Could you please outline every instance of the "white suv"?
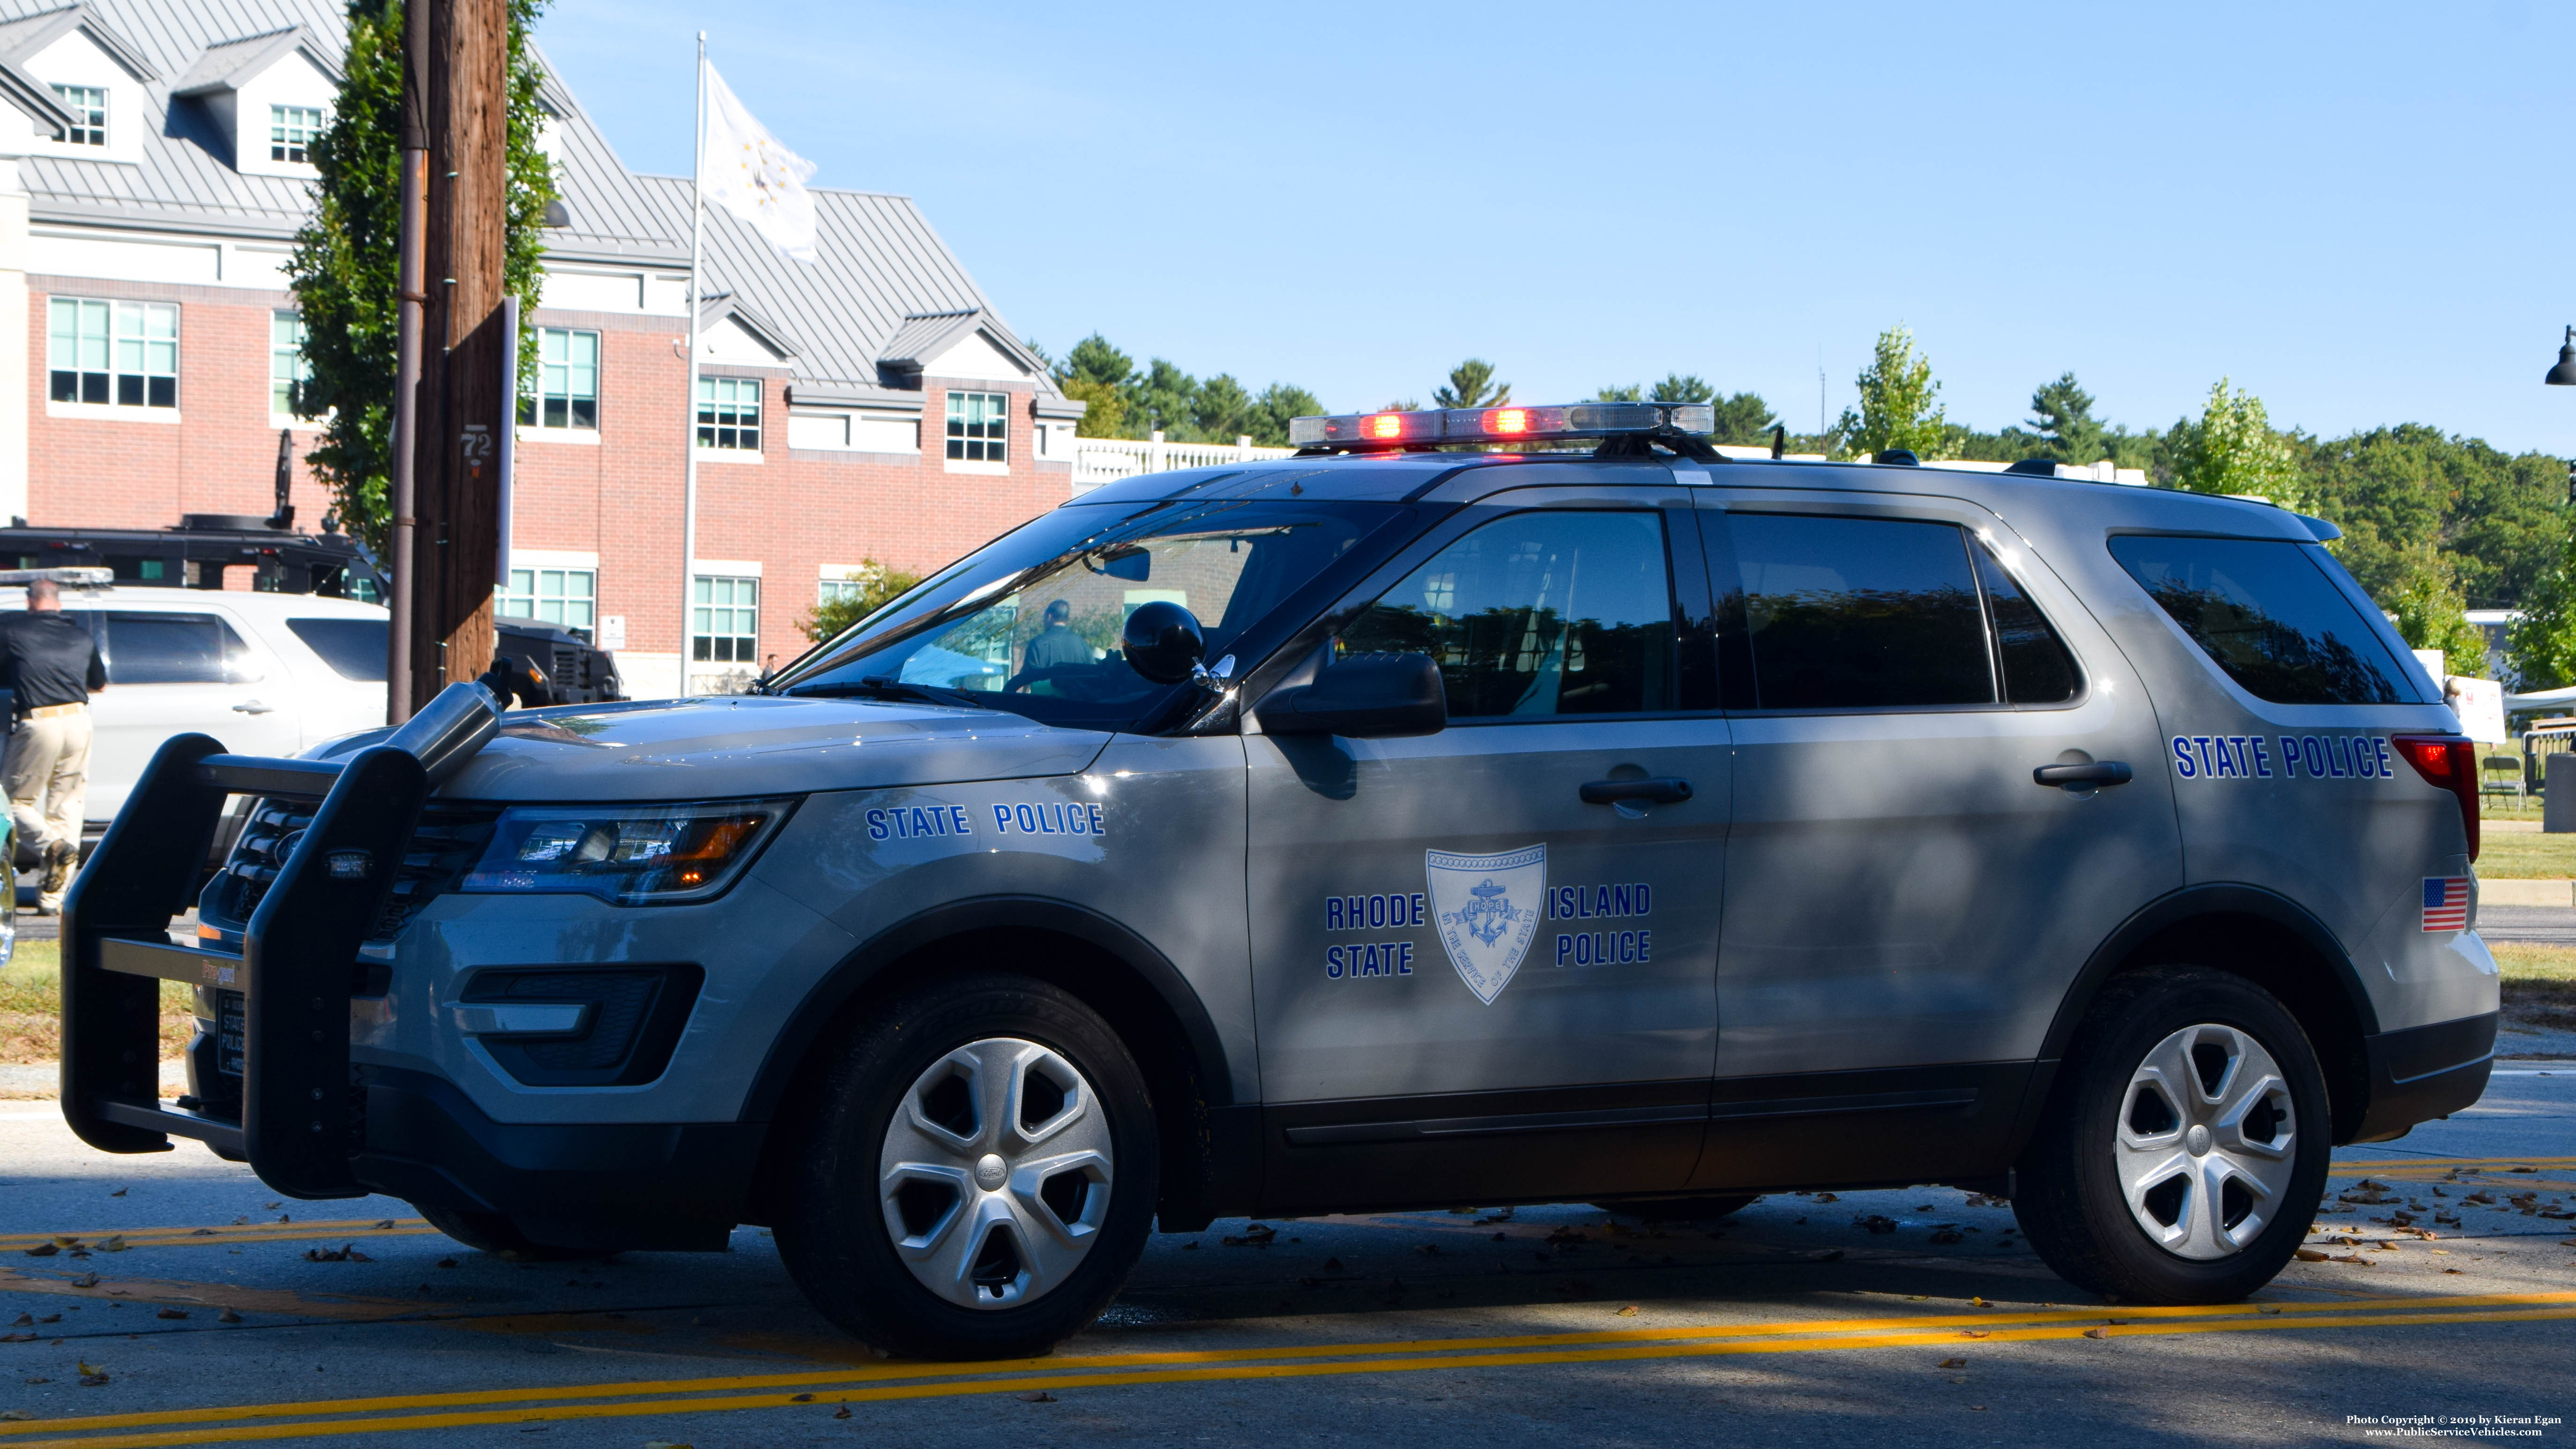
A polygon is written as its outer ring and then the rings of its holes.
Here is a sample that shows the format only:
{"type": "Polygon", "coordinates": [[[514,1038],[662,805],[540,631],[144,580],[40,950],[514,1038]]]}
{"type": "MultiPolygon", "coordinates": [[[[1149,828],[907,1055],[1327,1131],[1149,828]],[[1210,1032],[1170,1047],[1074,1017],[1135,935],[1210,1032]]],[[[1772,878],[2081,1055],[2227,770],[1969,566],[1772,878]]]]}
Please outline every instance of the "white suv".
{"type": "MultiPolygon", "coordinates": [[[[89,627],[106,661],[111,686],[93,700],[94,742],[84,811],[94,836],[114,817],[158,746],[173,735],[194,731],[213,735],[238,754],[288,757],[325,740],[385,722],[384,608],[323,596],[148,587],[65,588],[63,610],[89,627]]],[[[0,588],[0,613],[24,608],[23,587],[0,588]]]]}

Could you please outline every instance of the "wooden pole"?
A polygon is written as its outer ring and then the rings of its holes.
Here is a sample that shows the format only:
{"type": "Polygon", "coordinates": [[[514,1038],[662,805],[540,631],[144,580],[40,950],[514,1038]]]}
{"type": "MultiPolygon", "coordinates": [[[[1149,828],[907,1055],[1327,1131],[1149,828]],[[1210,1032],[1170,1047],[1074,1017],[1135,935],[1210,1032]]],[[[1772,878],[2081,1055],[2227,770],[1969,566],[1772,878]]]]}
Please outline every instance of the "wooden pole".
{"type": "Polygon", "coordinates": [[[427,12],[434,0],[407,0],[404,17],[404,84],[401,126],[397,368],[390,464],[388,725],[407,722],[415,707],[415,596],[419,575],[415,542],[423,327],[428,159],[426,90],[430,65],[427,12]]]}
{"type": "Polygon", "coordinates": [[[501,430],[512,426],[510,393],[502,374],[506,353],[503,262],[506,207],[507,15],[505,0],[412,0],[429,8],[427,86],[428,166],[424,340],[440,350],[424,360],[415,464],[418,512],[414,567],[412,703],[416,710],[449,682],[476,678],[494,657],[493,590],[499,544],[498,491],[501,430]]]}

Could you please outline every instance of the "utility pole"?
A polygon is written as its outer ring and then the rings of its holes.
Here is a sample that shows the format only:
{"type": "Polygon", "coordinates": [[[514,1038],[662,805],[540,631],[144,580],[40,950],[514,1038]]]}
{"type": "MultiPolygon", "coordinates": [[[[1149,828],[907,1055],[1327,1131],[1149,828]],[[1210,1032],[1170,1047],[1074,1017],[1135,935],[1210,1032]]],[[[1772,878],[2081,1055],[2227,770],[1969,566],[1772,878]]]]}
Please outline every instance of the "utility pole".
{"type": "Polygon", "coordinates": [[[409,0],[405,12],[404,72],[400,138],[397,375],[391,438],[389,571],[391,575],[387,724],[396,726],[408,720],[415,706],[414,672],[417,571],[416,524],[424,287],[428,157],[426,90],[430,55],[428,12],[435,0],[409,0]]]}
{"type": "Polygon", "coordinates": [[[424,86],[428,147],[423,324],[423,359],[414,454],[417,524],[410,563],[411,707],[417,709],[449,682],[477,678],[494,658],[493,595],[497,566],[503,431],[513,425],[514,400],[505,369],[511,353],[503,274],[507,184],[508,31],[505,0],[410,0],[427,11],[424,86]]]}

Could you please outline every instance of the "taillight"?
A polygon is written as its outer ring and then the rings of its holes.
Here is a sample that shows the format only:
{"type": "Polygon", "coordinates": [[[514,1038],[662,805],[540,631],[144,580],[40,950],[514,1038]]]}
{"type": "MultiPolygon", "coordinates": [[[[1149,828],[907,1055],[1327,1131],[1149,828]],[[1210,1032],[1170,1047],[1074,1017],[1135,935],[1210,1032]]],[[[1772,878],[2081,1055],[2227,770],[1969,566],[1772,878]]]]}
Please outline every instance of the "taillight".
{"type": "Polygon", "coordinates": [[[2393,736],[2392,745],[2428,783],[2451,792],[2459,802],[2469,858],[2474,861],[2480,850],[2479,793],[2474,741],[2446,736],[2393,736]]]}

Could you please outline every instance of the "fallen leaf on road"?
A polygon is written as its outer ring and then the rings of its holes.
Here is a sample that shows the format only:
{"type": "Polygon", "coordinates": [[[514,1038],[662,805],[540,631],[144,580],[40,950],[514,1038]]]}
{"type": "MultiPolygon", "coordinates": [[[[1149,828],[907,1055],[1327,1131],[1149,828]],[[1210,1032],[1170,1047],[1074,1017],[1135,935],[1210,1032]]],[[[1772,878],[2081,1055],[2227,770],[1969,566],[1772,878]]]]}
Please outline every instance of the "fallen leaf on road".
{"type": "Polygon", "coordinates": [[[1894,1233],[1898,1228],[1897,1221],[1880,1214],[1855,1215],[1853,1225],[1861,1227],[1875,1235],[1894,1233]]]}
{"type": "Polygon", "coordinates": [[[1992,1306],[1987,1301],[1980,1296],[1972,1296],[1971,1302],[1971,1306],[1980,1307],[1992,1306]]]}
{"type": "Polygon", "coordinates": [[[243,1321],[242,1316],[230,1307],[225,1307],[218,1313],[218,1321],[224,1323],[238,1323],[243,1321]]]}
{"type": "Polygon", "coordinates": [[[35,1419],[36,1415],[31,1411],[16,1409],[0,1411],[0,1420],[13,1421],[29,1421],[35,1419]]]}
{"type": "Polygon", "coordinates": [[[24,1250],[26,1255],[40,1258],[54,1256],[62,1250],[56,1245],[51,1243],[44,1243],[24,1250]]]}
{"type": "Polygon", "coordinates": [[[1938,1367],[1942,1369],[1951,1369],[1964,1368],[1968,1362],[1962,1358],[1953,1357],[1940,1362],[1938,1367]]]}
{"type": "Polygon", "coordinates": [[[2082,1335],[2090,1339],[2103,1340],[2108,1339],[2110,1335],[2107,1328],[2096,1327],[2083,1330],[2082,1335]]]}
{"type": "Polygon", "coordinates": [[[458,1260],[449,1256],[438,1261],[435,1266],[442,1269],[452,1269],[458,1267],[458,1260]]]}
{"type": "Polygon", "coordinates": [[[282,1205],[282,1201],[271,1201],[263,1205],[263,1211],[271,1211],[279,1209],[282,1205]]]}
{"type": "Polygon", "coordinates": [[[1972,1339],[1983,1339],[1991,1336],[1991,1331],[1961,1329],[1959,1333],[1961,1337],[1972,1339]]]}
{"type": "Polygon", "coordinates": [[[1260,1223],[1253,1223],[1248,1226],[1244,1234],[1237,1236],[1223,1236],[1221,1242],[1227,1246],[1246,1246],[1267,1248],[1277,1236],[1276,1229],[1260,1223]]]}
{"type": "Polygon", "coordinates": [[[2295,1257],[2298,1261],[2309,1262],[2323,1262],[2329,1260],[2329,1255],[2321,1251],[2307,1248],[2301,1248],[2295,1251],[2295,1257]]]}
{"type": "Polygon", "coordinates": [[[98,1276],[94,1271],[82,1275],[70,1281],[70,1286],[78,1288],[87,1288],[96,1287],[100,1281],[98,1276]]]}
{"type": "Polygon", "coordinates": [[[187,1311],[173,1307],[163,1307],[157,1312],[156,1317],[163,1320],[186,1320],[190,1316],[187,1311]]]}
{"type": "Polygon", "coordinates": [[[1059,1401],[1050,1393],[1042,1391],[1030,1394],[1023,1394],[1019,1396],[1020,1401],[1030,1403],[1051,1403],[1059,1401]]]}
{"type": "Polygon", "coordinates": [[[1329,1257],[1323,1267],[1323,1271],[1330,1272],[1339,1272],[1344,1270],[1344,1265],[1338,1257],[1329,1257]]]}
{"type": "Polygon", "coordinates": [[[40,1336],[33,1333],[10,1333],[0,1335],[0,1343],[15,1343],[36,1341],[40,1336]]]}
{"type": "Polygon", "coordinates": [[[1616,1310],[1616,1316],[1631,1317],[1638,1316],[1640,1309],[1635,1305],[1629,1305],[1616,1310]]]}
{"type": "Polygon", "coordinates": [[[374,1225],[375,1228],[381,1230],[391,1230],[395,1225],[394,1220],[387,1219],[378,1221],[374,1225]]]}
{"type": "Polygon", "coordinates": [[[121,1187],[108,1195],[113,1198],[123,1198],[127,1193],[128,1189],[121,1187]]]}
{"type": "Polygon", "coordinates": [[[29,1327],[34,1325],[35,1319],[31,1313],[22,1312],[11,1326],[16,1327],[29,1327]]]}
{"type": "Polygon", "coordinates": [[[121,1235],[112,1235],[98,1246],[98,1250],[113,1253],[126,1251],[128,1246],[121,1235]]]}
{"type": "Polygon", "coordinates": [[[1822,1262],[1832,1262],[1842,1260],[1845,1256],[1844,1250],[1838,1249],[1832,1249],[1813,1255],[1813,1261],[1822,1262]]]}
{"type": "Polygon", "coordinates": [[[815,1395],[809,1391],[792,1396],[790,1402],[797,1402],[801,1403],[814,1401],[815,1395]]]}
{"type": "Polygon", "coordinates": [[[2283,1311],[2279,1306],[2257,1305],[2258,1314],[2278,1315],[2283,1311]]]}

